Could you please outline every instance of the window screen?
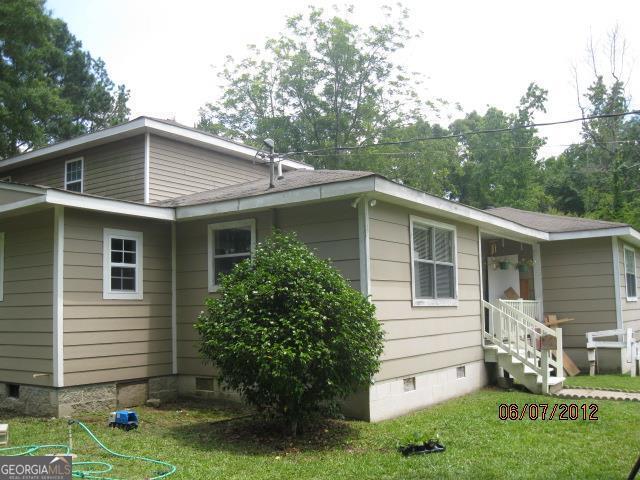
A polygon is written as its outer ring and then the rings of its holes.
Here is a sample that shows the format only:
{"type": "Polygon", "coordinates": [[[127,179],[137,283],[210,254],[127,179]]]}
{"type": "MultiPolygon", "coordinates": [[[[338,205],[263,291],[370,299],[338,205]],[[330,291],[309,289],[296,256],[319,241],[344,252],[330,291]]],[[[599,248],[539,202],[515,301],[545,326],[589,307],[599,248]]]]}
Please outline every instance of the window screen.
{"type": "Polygon", "coordinates": [[[82,179],[83,177],[83,160],[81,159],[69,161],[65,163],[65,189],[70,191],[81,192],[83,191],[82,179]]]}
{"type": "Polygon", "coordinates": [[[454,231],[446,229],[419,223],[413,223],[413,276],[415,297],[419,299],[455,299],[455,269],[454,246],[454,231]]]}
{"type": "Polygon", "coordinates": [[[248,224],[247,226],[223,229],[218,229],[213,231],[212,240],[214,282],[215,286],[219,284],[220,275],[229,273],[236,264],[251,256],[252,238],[252,228],[248,224]]]}
{"type": "Polygon", "coordinates": [[[625,272],[626,280],[627,298],[637,298],[636,268],[635,251],[628,248],[624,248],[625,272]]]}

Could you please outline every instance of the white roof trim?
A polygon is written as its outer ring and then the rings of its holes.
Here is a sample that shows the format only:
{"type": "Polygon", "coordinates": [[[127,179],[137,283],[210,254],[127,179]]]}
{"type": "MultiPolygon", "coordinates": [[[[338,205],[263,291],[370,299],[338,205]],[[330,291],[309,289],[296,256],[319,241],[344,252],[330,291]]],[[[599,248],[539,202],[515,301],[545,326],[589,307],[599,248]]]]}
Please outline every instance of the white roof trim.
{"type": "Polygon", "coordinates": [[[618,236],[622,237],[636,244],[640,244],[640,233],[631,227],[629,226],[624,226],[620,227],[616,227],[592,230],[588,230],[569,232],[557,232],[549,234],[549,240],[564,240],[577,239],[594,238],[618,236]]]}
{"type": "Polygon", "coordinates": [[[159,207],[133,203],[112,199],[100,198],[84,195],[80,195],[51,189],[46,191],[46,203],[102,212],[119,214],[163,220],[175,220],[175,212],[173,208],[159,207]]]}
{"type": "Polygon", "coordinates": [[[0,205],[0,213],[2,213],[39,204],[42,204],[46,202],[46,196],[43,194],[34,197],[13,202],[2,205],[0,205]]]}
{"type": "Polygon", "coordinates": [[[140,118],[133,121],[117,126],[100,131],[84,135],[35,150],[16,156],[5,159],[0,161],[0,169],[6,169],[7,167],[14,166],[23,162],[45,156],[50,156],[63,153],[70,150],[76,150],[84,144],[95,143],[101,144],[110,139],[135,135],[140,130],[144,128],[145,118],[140,118]]]}
{"type": "Polygon", "coordinates": [[[366,177],[354,180],[305,187],[293,190],[274,192],[256,196],[191,206],[176,207],[176,220],[191,219],[224,213],[228,213],[267,208],[288,204],[310,202],[325,199],[334,198],[373,191],[374,185],[374,177],[366,177]]]}
{"type": "MultiPolygon", "coordinates": [[[[4,170],[22,163],[42,157],[49,157],[77,151],[84,147],[88,148],[106,143],[121,138],[125,138],[144,133],[150,133],[173,138],[190,143],[195,143],[202,146],[224,151],[240,156],[246,159],[254,159],[257,150],[251,147],[217,137],[185,127],[171,124],[145,117],[141,117],[127,123],[96,132],[84,135],[12,157],[0,161],[0,170],[4,170]]],[[[287,159],[282,161],[284,166],[293,169],[313,170],[313,167],[296,161],[287,159]]]]}
{"type": "Polygon", "coordinates": [[[189,206],[176,207],[176,220],[192,219],[221,214],[238,212],[298,203],[317,201],[373,192],[379,197],[396,203],[400,200],[419,210],[429,209],[433,214],[484,226],[490,225],[496,232],[515,233],[530,239],[548,240],[548,233],[525,227],[479,210],[423,193],[375,176],[301,188],[293,190],[270,193],[257,196],[189,206]]]}
{"type": "Polygon", "coordinates": [[[481,210],[434,196],[396,183],[376,176],[375,181],[375,191],[385,197],[398,199],[435,210],[437,215],[462,220],[478,225],[491,225],[496,233],[516,233],[529,238],[548,240],[549,233],[526,227],[490,214],[481,210]]]}

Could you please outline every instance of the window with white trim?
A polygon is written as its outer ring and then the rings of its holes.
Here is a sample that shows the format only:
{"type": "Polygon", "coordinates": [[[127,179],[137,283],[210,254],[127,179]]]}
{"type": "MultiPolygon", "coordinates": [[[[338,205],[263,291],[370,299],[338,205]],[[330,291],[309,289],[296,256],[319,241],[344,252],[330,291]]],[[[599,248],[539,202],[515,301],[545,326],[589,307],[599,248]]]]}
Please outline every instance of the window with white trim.
{"type": "Polygon", "coordinates": [[[255,219],[244,220],[214,224],[208,225],[208,263],[209,291],[214,293],[219,287],[220,274],[229,273],[236,264],[247,258],[250,258],[255,248],[255,219]]]}
{"type": "Polygon", "coordinates": [[[5,260],[5,233],[0,231],[0,301],[4,301],[4,282],[5,260]]]}
{"type": "Polygon", "coordinates": [[[103,238],[103,299],[125,299],[138,300],[143,298],[143,280],[142,276],[143,268],[143,233],[139,232],[111,229],[104,229],[103,238]]]}
{"type": "Polygon", "coordinates": [[[446,306],[457,305],[456,241],[456,230],[454,226],[410,216],[410,220],[413,304],[417,306],[446,306]]]}
{"type": "Polygon", "coordinates": [[[83,159],[81,158],[65,161],[65,179],[64,186],[65,190],[77,192],[83,192],[83,159]]]}
{"type": "Polygon", "coordinates": [[[625,277],[626,279],[626,293],[628,301],[637,301],[637,290],[636,265],[635,250],[625,246],[624,251],[625,277]]]}

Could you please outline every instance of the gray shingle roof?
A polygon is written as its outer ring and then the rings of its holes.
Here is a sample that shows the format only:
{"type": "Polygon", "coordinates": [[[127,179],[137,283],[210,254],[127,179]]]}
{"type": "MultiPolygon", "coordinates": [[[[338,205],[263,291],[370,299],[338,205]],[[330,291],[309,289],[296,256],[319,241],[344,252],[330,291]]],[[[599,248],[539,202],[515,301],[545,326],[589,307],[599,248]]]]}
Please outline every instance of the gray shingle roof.
{"type": "Polygon", "coordinates": [[[274,188],[269,188],[269,178],[266,174],[264,179],[228,186],[154,203],[155,206],[174,207],[196,205],[261,195],[271,193],[282,192],[312,186],[353,180],[376,175],[375,173],[364,171],[330,170],[300,170],[296,171],[285,172],[284,178],[276,180],[274,188]]]}
{"type": "Polygon", "coordinates": [[[585,218],[546,214],[517,209],[508,207],[486,209],[488,213],[519,224],[525,226],[550,233],[556,233],[595,230],[629,226],[626,224],[585,218]]]}

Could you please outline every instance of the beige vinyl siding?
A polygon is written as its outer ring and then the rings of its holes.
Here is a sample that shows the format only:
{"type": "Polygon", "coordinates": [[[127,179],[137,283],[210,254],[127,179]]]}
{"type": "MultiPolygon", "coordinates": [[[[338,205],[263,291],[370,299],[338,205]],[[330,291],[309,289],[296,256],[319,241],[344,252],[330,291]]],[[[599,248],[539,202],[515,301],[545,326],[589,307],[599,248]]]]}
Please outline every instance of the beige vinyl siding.
{"type": "Polygon", "coordinates": [[[562,324],[564,348],[586,348],[586,332],[611,329],[616,328],[616,311],[614,293],[613,260],[611,237],[583,239],[541,243],[541,256],[545,314],[555,314],[560,318],[571,318],[575,320],[562,324]]]}
{"type": "Polygon", "coordinates": [[[0,381],[41,385],[52,385],[52,375],[33,377],[39,373],[51,374],[53,366],[52,362],[53,352],[52,342],[53,316],[52,299],[53,277],[53,210],[49,209],[40,212],[16,216],[6,219],[0,220],[0,231],[5,233],[4,299],[0,304],[0,381]]]}
{"type": "Polygon", "coordinates": [[[139,135],[134,137],[81,151],[63,157],[46,160],[26,166],[3,172],[3,175],[11,175],[13,181],[22,183],[42,185],[64,189],[65,161],[81,157],[84,159],[84,192],[95,195],[140,202],[144,201],[144,135],[139,135]]]}
{"type": "Polygon", "coordinates": [[[263,178],[269,173],[265,165],[233,157],[171,139],[154,135],[150,135],[149,198],[150,202],[154,202],[235,184],[247,182],[263,178]]]}
{"type": "Polygon", "coordinates": [[[636,285],[638,289],[638,281],[640,278],[640,250],[622,241],[617,240],[619,251],[619,262],[621,306],[623,322],[623,329],[632,328],[634,334],[634,338],[640,340],[640,301],[627,301],[626,280],[624,254],[625,247],[635,250],[636,270],[636,285]]]}
{"type": "Polygon", "coordinates": [[[207,292],[208,273],[207,226],[216,223],[251,218],[256,220],[256,238],[258,242],[270,234],[274,226],[286,231],[296,231],[301,240],[314,249],[320,257],[332,259],[333,263],[356,289],[359,284],[359,266],[357,210],[350,206],[350,201],[335,202],[265,211],[239,216],[226,216],[180,223],[177,226],[177,311],[178,333],[178,369],[180,374],[212,376],[216,371],[203,363],[197,351],[198,335],[193,326],[198,315],[203,309],[204,299],[211,295],[207,292]]]}
{"type": "Polygon", "coordinates": [[[371,287],[372,300],[376,307],[378,317],[385,331],[385,344],[381,368],[374,380],[380,381],[482,360],[480,306],[480,290],[477,227],[417,212],[378,201],[374,207],[369,208],[371,287]],[[412,306],[411,255],[409,221],[410,214],[455,226],[457,234],[457,274],[459,302],[457,306],[412,306]]]}
{"type": "Polygon", "coordinates": [[[64,268],[64,360],[65,386],[141,378],[172,374],[171,317],[171,227],[170,223],[88,212],[65,208],[64,268]],[[143,300],[103,300],[103,232],[105,227],[143,233],[143,300]]]}

